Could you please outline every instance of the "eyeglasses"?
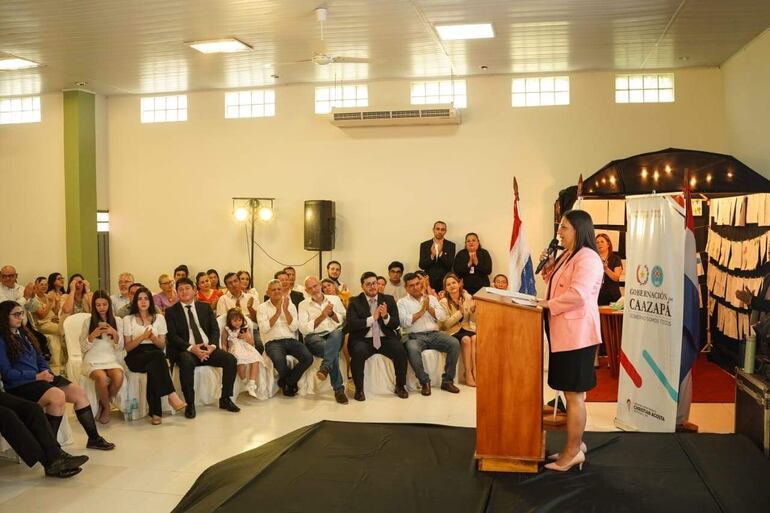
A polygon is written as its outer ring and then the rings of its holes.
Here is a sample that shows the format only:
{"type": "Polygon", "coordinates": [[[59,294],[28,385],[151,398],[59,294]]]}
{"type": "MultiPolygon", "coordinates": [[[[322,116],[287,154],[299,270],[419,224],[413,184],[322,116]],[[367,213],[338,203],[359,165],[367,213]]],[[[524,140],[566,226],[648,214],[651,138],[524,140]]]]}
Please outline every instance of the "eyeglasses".
{"type": "Polygon", "coordinates": [[[5,279],[11,278],[15,278],[19,275],[17,273],[14,273],[10,274],[0,274],[0,278],[5,279]]]}
{"type": "Polygon", "coordinates": [[[11,312],[10,315],[15,317],[20,318],[23,316],[23,312],[19,311],[15,312],[11,312]]]}
{"type": "Polygon", "coordinates": [[[173,282],[169,281],[164,281],[166,282],[159,282],[160,285],[169,285],[173,282]]]}
{"type": "Polygon", "coordinates": [[[375,287],[378,285],[376,281],[372,281],[374,282],[364,282],[363,285],[365,287],[375,287]]]}

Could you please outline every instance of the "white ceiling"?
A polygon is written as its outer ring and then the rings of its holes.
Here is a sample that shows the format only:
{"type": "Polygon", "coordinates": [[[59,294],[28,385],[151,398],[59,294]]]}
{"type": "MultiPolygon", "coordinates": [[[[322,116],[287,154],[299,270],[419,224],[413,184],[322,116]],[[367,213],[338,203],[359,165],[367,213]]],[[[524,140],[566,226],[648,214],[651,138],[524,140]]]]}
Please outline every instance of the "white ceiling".
{"type": "Polygon", "coordinates": [[[0,52],[40,62],[44,67],[22,71],[0,72],[0,95],[31,94],[73,88],[76,82],[88,82],[87,89],[103,94],[132,94],[244,87],[291,83],[366,80],[460,75],[563,72],[587,70],[635,70],[719,65],[770,25],[770,0],[118,0],[0,0],[0,52]],[[497,36],[493,39],[442,42],[436,37],[432,24],[492,22],[497,36]],[[320,25],[313,12],[318,5],[328,7],[324,44],[329,55],[371,58],[369,64],[284,64],[312,57],[314,50],[322,49],[320,25]],[[184,42],[234,36],[254,47],[249,53],[203,55],[186,46],[184,42]]]}

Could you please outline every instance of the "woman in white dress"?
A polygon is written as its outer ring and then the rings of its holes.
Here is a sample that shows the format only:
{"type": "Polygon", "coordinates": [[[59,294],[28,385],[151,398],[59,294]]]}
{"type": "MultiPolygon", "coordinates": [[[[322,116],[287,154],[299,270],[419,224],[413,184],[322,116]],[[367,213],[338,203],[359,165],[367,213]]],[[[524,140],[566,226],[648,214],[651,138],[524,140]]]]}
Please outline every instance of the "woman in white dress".
{"type": "Polygon", "coordinates": [[[258,398],[256,382],[258,378],[259,364],[263,362],[262,357],[256,349],[254,339],[243,314],[238,307],[229,309],[227,313],[224,330],[222,330],[220,344],[222,349],[234,355],[237,360],[237,371],[240,379],[244,379],[248,372],[249,380],[246,388],[250,396],[258,398]]]}
{"type": "Polygon", "coordinates": [[[91,302],[91,316],[84,321],[80,342],[82,354],[82,363],[81,372],[94,381],[99,403],[98,421],[104,424],[109,422],[111,398],[115,396],[123,384],[124,372],[121,363],[124,346],[122,330],[118,323],[120,319],[114,316],[109,294],[105,291],[99,290],[94,293],[91,302]]]}

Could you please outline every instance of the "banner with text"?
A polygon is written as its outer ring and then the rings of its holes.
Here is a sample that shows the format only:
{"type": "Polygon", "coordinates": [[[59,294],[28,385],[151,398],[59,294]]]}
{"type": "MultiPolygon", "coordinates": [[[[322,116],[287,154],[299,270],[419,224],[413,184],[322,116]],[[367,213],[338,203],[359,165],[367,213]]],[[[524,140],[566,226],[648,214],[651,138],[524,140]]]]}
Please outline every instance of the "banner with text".
{"type": "Polygon", "coordinates": [[[622,429],[650,432],[671,432],[675,430],[678,399],[682,333],[684,270],[684,220],[680,207],[671,196],[626,197],[627,221],[626,247],[627,255],[622,342],[617,410],[615,424],[622,429]]]}

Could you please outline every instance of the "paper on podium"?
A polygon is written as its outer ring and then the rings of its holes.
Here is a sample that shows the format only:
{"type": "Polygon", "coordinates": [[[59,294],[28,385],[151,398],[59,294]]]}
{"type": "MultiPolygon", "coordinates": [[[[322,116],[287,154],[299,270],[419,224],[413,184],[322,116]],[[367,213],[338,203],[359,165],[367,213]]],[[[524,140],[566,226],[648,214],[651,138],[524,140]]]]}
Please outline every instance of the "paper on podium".
{"type": "Polygon", "coordinates": [[[511,291],[498,289],[493,287],[485,287],[483,291],[503,297],[510,298],[511,301],[516,304],[533,307],[537,305],[537,300],[536,296],[511,291]]]}

